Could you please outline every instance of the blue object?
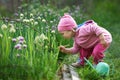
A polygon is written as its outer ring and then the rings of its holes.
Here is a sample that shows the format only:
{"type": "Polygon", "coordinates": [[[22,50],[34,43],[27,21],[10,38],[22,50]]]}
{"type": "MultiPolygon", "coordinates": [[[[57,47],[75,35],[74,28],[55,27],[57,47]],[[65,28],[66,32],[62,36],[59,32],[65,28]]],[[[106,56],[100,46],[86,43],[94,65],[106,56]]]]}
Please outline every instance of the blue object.
{"type": "Polygon", "coordinates": [[[96,67],[96,71],[101,75],[104,76],[108,76],[109,74],[109,70],[110,68],[108,64],[104,62],[99,62],[101,63],[98,63],[96,67]]]}
{"type": "Polygon", "coordinates": [[[83,23],[81,24],[80,24],[76,27],[79,28],[83,25],[85,24],[83,23]]]}

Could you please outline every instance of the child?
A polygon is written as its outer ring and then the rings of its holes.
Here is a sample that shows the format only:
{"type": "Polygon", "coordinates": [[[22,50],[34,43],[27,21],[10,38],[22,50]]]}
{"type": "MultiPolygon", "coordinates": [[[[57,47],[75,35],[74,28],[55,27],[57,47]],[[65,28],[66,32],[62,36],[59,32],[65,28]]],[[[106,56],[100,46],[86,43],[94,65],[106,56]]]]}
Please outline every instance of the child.
{"type": "Polygon", "coordinates": [[[84,66],[84,62],[85,62],[84,58],[89,59],[90,56],[94,57],[93,58],[93,64],[96,65],[100,62],[103,61],[103,57],[106,55],[103,54],[105,50],[109,47],[112,41],[112,37],[110,33],[105,29],[96,24],[93,20],[89,20],[85,22],[81,25],[78,27],[74,19],[68,14],[64,14],[63,18],[62,16],[61,18],[58,25],[58,29],[59,33],[61,33],[62,36],[67,39],[74,38],[74,43],[72,48],[66,48],[66,47],[61,45],[60,48],[59,46],[61,52],[69,54],[79,53],[78,52],[80,53],[79,59],[80,58],[79,62],[73,63],[72,66],[77,67],[79,67],[84,66]]]}

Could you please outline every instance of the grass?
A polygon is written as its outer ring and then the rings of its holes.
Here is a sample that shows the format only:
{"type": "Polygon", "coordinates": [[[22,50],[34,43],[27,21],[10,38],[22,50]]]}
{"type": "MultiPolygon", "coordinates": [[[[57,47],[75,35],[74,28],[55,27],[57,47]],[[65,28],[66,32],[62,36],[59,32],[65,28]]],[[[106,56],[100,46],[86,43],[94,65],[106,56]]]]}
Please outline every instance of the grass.
{"type": "Polygon", "coordinates": [[[118,66],[120,62],[119,61],[120,59],[110,59],[109,61],[105,60],[109,65],[110,67],[110,72],[109,76],[103,77],[101,76],[92,69],[91,68],[89,65],[87,65],[83,68],[77,69],[78,73],[80,74],[80,78],[83,80],[119,80],[120,77],[118,75],[120,74],[119,71],[119,67],[118,66]],[[115,66],[114,63],[111,62],[115,62],[117,63],[115,66]]]}

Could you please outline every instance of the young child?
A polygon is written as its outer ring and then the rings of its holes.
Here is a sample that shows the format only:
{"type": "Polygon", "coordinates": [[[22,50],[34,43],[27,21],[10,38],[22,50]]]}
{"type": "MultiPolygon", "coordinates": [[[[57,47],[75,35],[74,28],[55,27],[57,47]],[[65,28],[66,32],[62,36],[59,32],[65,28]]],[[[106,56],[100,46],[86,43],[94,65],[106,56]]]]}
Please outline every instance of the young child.
{"type": "Polygon", "coordinates": [[[89,59],[90,56],[94,57],[93,58],[93,64],[96,65],[100,62],[103,61],[103,57],[105,56],[104,52],[110,45],[112,41],[112,37],[110,33],[105,29],[96,24],[93,20],[89,20],[85,22],[81,25],[77,26],[77,25],[74,19],[68,14],[64,14],[63,18],[62,16],[61,18],[58,25],[58,30],[61,35],[65,38],[67,39],[74,38],[74,42],[73,47],[69,48],[65,48],[67,47],[60,45],[62,46],[59,46],[60,51],[64,53],[70,54],[74,54],[79,52],[80,54],[79,58],[81,59],[77,62],[72,64],[72,66],[77,67],[79,67],[84,66],[85,62],[84,58],[89,59]]]}

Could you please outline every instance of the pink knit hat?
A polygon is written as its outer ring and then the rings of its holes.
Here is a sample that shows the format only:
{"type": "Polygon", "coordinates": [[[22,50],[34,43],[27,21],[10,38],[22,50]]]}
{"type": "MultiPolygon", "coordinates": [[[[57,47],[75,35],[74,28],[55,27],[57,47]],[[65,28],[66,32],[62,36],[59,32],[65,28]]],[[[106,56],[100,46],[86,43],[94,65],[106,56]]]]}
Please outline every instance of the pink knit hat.
{"type": "Polygon", "coordinates": [[[64,14],[64,15],[60,20],[58,26],[58,31],[73,30],[72,29],[77,27],[77,25],[74,19],[68,14],[64,14]]]}

